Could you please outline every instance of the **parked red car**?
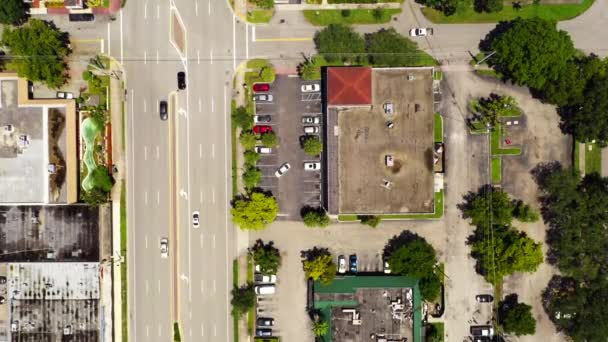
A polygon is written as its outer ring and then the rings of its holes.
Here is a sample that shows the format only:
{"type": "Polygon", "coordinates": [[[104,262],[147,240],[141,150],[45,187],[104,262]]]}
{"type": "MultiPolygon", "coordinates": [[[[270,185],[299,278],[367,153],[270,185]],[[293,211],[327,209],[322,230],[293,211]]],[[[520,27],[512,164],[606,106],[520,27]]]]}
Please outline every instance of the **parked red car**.
{"type": "Polygon", "coordinates": [[[253,132],[257,134],[263,134],[267,133],[272,132],[272,126],[264,125],[257,125],[253,127],[253,132]]]}
{"type": "Polygon", "coordinates": [[[268,92],[270,89],[270,85],[267,83],[257,83],[253,85],[253,91],[256,92],[268,92]]]}

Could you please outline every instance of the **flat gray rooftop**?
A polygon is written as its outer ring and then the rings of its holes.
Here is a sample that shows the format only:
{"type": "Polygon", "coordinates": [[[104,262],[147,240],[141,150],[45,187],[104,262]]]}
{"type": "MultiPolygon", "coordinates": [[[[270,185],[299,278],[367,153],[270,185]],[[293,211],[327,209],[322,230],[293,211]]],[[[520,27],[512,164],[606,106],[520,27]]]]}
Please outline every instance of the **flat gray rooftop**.
{"type": "Polygon", "coordinates": [[[43,109],[27,107],[17,108],[17,80],[2,80],[0,86],[0,203],[43,203],[46,197],[47,173],[45,162],[45,144],[43,130],[43,109]]]}
{"type": "Polygon", "coordinates": [[[100,233],[100,216],[98,208],[93,208],[83,205],[67,205],[63,206],[0,206],[0,262],[51,261],[82,261],[95,262],[100,260],[100,233]]]}
{"type": "Polygon", "coordinates": [[[11,341],[46,341],[50,342],[77,341],[99,341],[100,326],[99,313],[100,282],[99,263],[9,263],[7,267],[7,280],[9,297],[7,302],[10,306],[11,341]]]}

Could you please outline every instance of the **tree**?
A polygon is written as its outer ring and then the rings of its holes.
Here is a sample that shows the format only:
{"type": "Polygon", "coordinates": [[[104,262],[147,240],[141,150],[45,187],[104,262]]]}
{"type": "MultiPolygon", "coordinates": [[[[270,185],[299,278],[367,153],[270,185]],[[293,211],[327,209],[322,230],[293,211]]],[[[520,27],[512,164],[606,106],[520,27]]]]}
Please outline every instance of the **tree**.
{"type": "Polygon", "coordinates": [[[231,314],[235,317],[240,318],[246,313],[254,306],[255,302],[255,292],[252,285],[250,283],[239,287],[234,286],[231,292],[232,296],[231,302],[232,308],[231,314]]]}
{"type": "Polygon", "coordinates": [[[370,215],[364,215],[359,217],[361,221],[361,223],[369,226],[375,228],[379,225],[381,221],[381,217],[380,216],[370,215]]]}
{"type": "Polygon", "coordinates": [[[19,25],[25,22],[28,16],[27,12],[28,8],[27,4],[22,0],[2,0],[0,3],[0,23],[8,25],[19,25]]]}
{"type": "Polygon", "coordinates": [[[323,145],[318,136],[310,136],[304,141],[303,148],[305,153],[310,156],[315,156],[320,155],[323,149],[323,145]]]}
{"type": "Polygon", "coordinates": [[[569,108],[566,108],[561,111],[562,124],[561,125],[563,131],[575,136],[577,140],[585,142],[595,140],[605,146],[608,142],[608,96],[605,95],[608,93],[608,76],[597,76],[590,81],[586,89],[581,103],[569,108]]]}
{"type": "Polygon", "coordinates": [[[479,227],[490,227],[490,225],[494,225],[505,226],[511,224],[513,216],[514,204],[507,193],[498,188],[486,187],[482,187],[478,192],[470,195],[463,207],[463,213],[465,218],[470,218],[472,225],[479,227]],[[490,216],[490,209],[492,213],[490,216]]]}
{"type": "Polygon", "coordinates": [[[363,56],[365,51],[365,43],[362,37],[349,26],[338,24],[331,24],[315,34],[314,41],[318,52],[323,55],[326,60],[330,62],[343,61],[355,62],[363,56]]]}
{"type": "Polygon", "coordinates": [[[518,220],[522,222],[536,222],[539,218],[539,214],[527,204],[520,200],[515,201],[513,212],[513,216],[518,220]]]}
{"type": "Polygon", "coordinates": [[[374,65],[381,66],[417,66],[422,65],[420,61],[428,60],[428,56],[423,52],[418,49],[417,44],[413,42],[408,38],[401,35],[392,28],[388,29],[382,29],[374,33],[370,33],[365,36],[367,51],[369,55],[370,62],[374,65]]]}
{"type": "Polygon", "coordinates": [[[81,196],[80,196],[82,200],[90,206],[95,207],[102,204],[107,202],[108,200],[108,193],[102,190],[97,188],[93,188],[92,190],[88,191],[82,191],[81,196]]]}
{"type": "Polygon", "coordinates": [[[242,176],[245,188],[249,191],[250,191],[260,183],[262,177],[262,173],[259,169],[254,166],[249,166],[245,171],[242,176]]]}
{"type": "Polygon", "coordinates": [[[490,283],[495,284],[505,276],[509,275],[515,272],[535,272],[544,259],[541,245],[530,238],[523,232],[519,232],[508,226],[495,226],[491,227],[479,227],[472,238],[471,249],[471,254],[477,261],[476,270],[490,283]]]}
{"type": "Polygon", "coordinates": [[[500,0],[476,0],[475,3],[475,10],[479,12],[498,12],[502,10],[503,8],[503,2],[500,0]]]}
{"type": "Polygon", "coordinates": [[[532,335],[535,333],[536,321],[531,312],[532,307],[524,303],[517,303],[503,310],[503,315],[501,318],[501,324],[503,327],[505,332],[514,334],[518,336],[525,335],[532,335]]]}
{"type": "Polygon", "coordinates": [[[473,101],[471,104],[471,109],[477,116],[478,121],[490,127],[494,127],[499,124],[500,117],[507,116],[518,116],[521,112],[516,101],[513,97],[506,95],[503,96],[492,93],[488,98],[481,98],[477,101],[473,101]]]}
{"type": "Polygon", "coordinates": [[[426,325],[426,341],[429,342],[443,342],[444,338],[441,334],[441,333],[437,327],[437,324],[444,324],[442,323],[433,323],[426,325]]]}
{"type": "Polygon", "coordinates": [[[323,228],[328,226],[330,223],[330,218],[322,208],[306,208],[303,211],[302,216],[304,224],[308,227],[319,227],[323,228]]]}
{"type": "Polygon", "coordinates": [[[409,234],[405,238],[397,237],[388,243],[398,246],[392,246],[389,250],[385,249],[385,253],[388,257],[388,262],[394,274],[404,275],[419,279],[419,283],[422,297],[426,300],[433,300],[438,296],[441,286],[441,282],[439,278],[435,273],[435,269],[437,265],[436,253],[433,247],[425,240],[417,235],[409,234]]]}
{"type": "Polygon", "coordinates": [[[246,150],[244,153],[245,164],[251,166],[255,166],[257,162],[260,158],[260,156],[259,154],[252,150],[246,150]]]}
{"type": "Polygon", "coordinates": [[[19,76],[35,82],[43,82],[51,88],[58,88],[64,84],[68,78],[68,67],[64,57],[69,56],[70,50],[67,45],[66,35],[51,24],[47,22],[37,19],[31,19],[28,24],[13,30],[8,27],[4,28],[1,44],[9,48],[11,55],[15,57],[7,64],[8,68],[16,70],[19,76]]]}
{"type": "Polygon", "coordinates": [[[324,336],[328,333],[329,327],[328,323],[326,321],[322,321],[318,320],[320,321],[314,321],[312,327],[313,334],[317,337],[320,337],[324,336]]]}
{"type": "Polygon", "coordinates": [[[261,139],[263,145],[271,148],[277,146],[279,142],[277,135],[273,132],[268,132],[264,134],[262,134],[261,139]]]}
{"type": "Polygon", "coordinates": [[[509,23],[500,23],[495,30],[489,33],[487,37],[480,45],[480,50],[496,52],[488,62],[499,72],[520,85],[526,85],[534,89],[542,90],[547,83],[557,80],[566,68],[569,61],[573,59],[576,51],[568,34],[564,31],[558,31],[554,22],[536,17],[527,19],[518,18],[509,23]]]}
{"type": "Polygon", "coordinates": [[[248,113],[246,108],[242,106],[240,106],[232,110],[232,119],[236,125],[242,129],[244,131],[250,131],[253,125],[253,120],[252,116],[248,113]]]}
{"type": "Polygon", "coordinates": [[[247,132],[242,132],[239,139],[241,144],[245,150],[249,150],[253,149],[256,145],[257,141],[257,138],[255,134],[251,132],[245,131],[247,132]]]}
{"type": "Polygon", "coordinates": [[[254,260],[256,264],[260,266],[260,273],[267,275],[272,275],[277,274],[279,268],[280,268],[282,260],[279,250],[275,247],[272,241],[266,244],[259,238],[251,249],[254,260]]]}
{"type": "Polygon", "coordinates": [[[336,273],[336,265],[333,260],[333,257],[329,254],[323,254],[319,255],[312,259],[307,259],[303,261],[303,266],[306,277],[315,280],[320,280],[323,284],[328,285],[332,283],[336,273]]]}
{"type": "Polygon", "coordinates": [[[241,229],[254,230],[261,230],[274,221],[278,212],[278,206],[274,197],[266,195],[262,193],[254,192],[247,198],[239,198],[233,201],[233,207],[231,210],[233,217],[233,222],[241,227],[241,229]]]}
{"type": "Polygon", "coordinates": [[[576,106],[582,103],[584,99],[584,92],[590,80],[597,76],[605,75],[608,64],[594,54],[577,58],[567,63],[566,67],[555,81],[547,83],[543,90],[544,96],[548,101],[561,107],[571,107],[576,108],[576,106]]]}

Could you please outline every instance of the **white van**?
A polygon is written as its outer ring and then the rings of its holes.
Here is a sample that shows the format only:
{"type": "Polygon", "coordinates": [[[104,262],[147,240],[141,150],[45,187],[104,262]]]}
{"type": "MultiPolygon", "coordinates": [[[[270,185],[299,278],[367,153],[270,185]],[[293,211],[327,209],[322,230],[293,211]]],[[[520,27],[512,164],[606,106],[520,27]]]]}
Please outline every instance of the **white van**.
{"type": "Polygon", "coordinates": [[[260,146],[256,146],[254,151],[260,154],[270,154],[272,153],[272,149],[268,147],[260,146]]]}
{"type": "Polygon", "coordinates": [[[259,295],[271,295],[275,293],[275,286],[273,285],[258,285],[260,286],[255,286],[255,293],[259,295]]]}
{"type": "Polygon", "coordinates": [[[304,129],[304,133],[308,134],[312,134],[319,133],[319,127],[317,126],[305,126],[304,129]]]}

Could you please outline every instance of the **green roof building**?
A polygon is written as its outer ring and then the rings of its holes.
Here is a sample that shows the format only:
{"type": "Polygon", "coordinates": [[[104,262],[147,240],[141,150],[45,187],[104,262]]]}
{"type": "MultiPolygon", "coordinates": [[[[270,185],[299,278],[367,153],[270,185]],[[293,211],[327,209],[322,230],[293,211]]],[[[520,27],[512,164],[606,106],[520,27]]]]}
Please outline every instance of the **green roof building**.
{"type": "Polygon", "coordinates": [[[339,276],[329,285],[324,285],[318,281],[314,282],[313,294],[314,298],[314,308],[320,312],[322,319],[328,322],[329,328],[328,333],[321,339],[325,342],[356,341],[369,341],[371,336],[375,336],[376,341],[396,341],[421,342],[422,316],[422,302],[417,279],[404,276],[358,276],[339,276]]]}

